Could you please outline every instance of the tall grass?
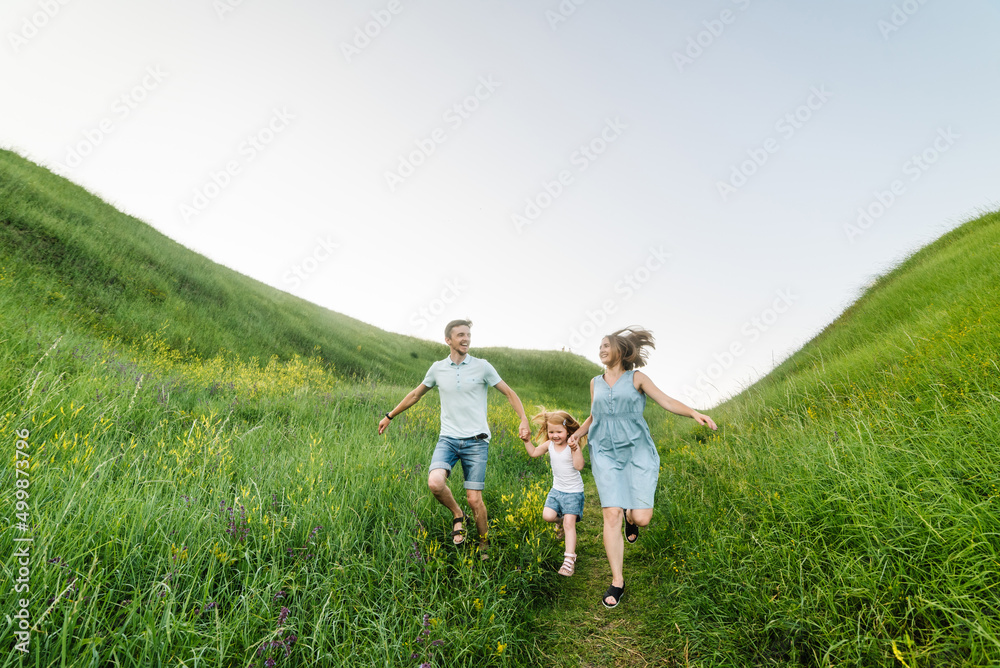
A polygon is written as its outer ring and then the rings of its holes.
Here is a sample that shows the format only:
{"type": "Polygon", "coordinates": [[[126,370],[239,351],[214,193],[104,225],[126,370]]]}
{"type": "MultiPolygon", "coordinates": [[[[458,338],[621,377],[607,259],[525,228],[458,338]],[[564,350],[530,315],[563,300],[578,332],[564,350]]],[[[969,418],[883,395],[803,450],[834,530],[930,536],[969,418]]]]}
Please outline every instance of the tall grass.
{"type": "MultiPolygon", "coordinates": [[[[721,426],[717,434],[648,409],[663,460],[654,521],[625,559],[629,593],[615,612],[597,618],[594,592],[567,602],[554,574],[562,550],[539,513],[551,473],[523,453],[511,407],[491,392],[492,452],[485,500],[490,513],[491,560],[481,561],[473,540],[458,550],[449,544],[450,520],[426,490],[426,464],[439,427],[434,393],[394,421],[385,437],[374,435],[378,418],[421,379],[431,361],[445,356],[444,346],[390,334],[313,306],[207,262],[81,190],[8,152],[0,152],[0,423],[10,465],[0,469],[2,489],[13,489],[16,463],[15,430],[30,430],[31,654],[5,653],[1,665],[202,665],[499,666],[565,664],[550,648],[583,645],[589,634],[642,633],[644,647],[663,645],[677,666],[1000,666],[1000,522],[997,518],[1000,386],[999,215],[991,214],[964,225],[902,263],[821,334],[755,386],[710,413],[721,426]],[[555,601],[588,623],[559,627],[555,601]]],[[[587,381],[598,369],[572,354],[494,349],[475,352],[492,361],[524,400],[588,414],[587,381]]],[[[11,524],[0,533],[0,551],[15,553],[17,498],[5,492],[0,508],[11,524]]],[[[578,574],[595,580],[603,554],[581,558],[578,574]]],[[[10,592],[18,571],[8,558],[0,575],[0,589],[10,592]]],[[[16,620],[9,619],[4,636],[12,645],[16,620]]],[[[462,500],[459,475],[450,484],[462,500]]]]}
{"type": "Polygon", "coordinates": [[[905,262],[827,331],[756,386],[712,412],[722,426],[718,434],[681,431],[675,421],[662,424],[677,445],[665,453],[662,497],[667,529],[654,536],[672,580],[666,593],[678,606],[666,616],[690,633],[700,665],[828,665],[885,666],[1000,665],[1000,520],[998,498],[1000,423],[1000,313],[994,292],[1000,281],[1000,217],[992,215],[971,223],[905,262]]]}
{"type": "MultiPolygon", "coordinates": [[[[524,611],[556,580],[551,567],[557,548],[540,516],[546,472],[524,457],[511,408],[495,405],[488,505],[491,514],[492,559],[481,562],[474,539],[458,550],[449,544],[450,519],[426,490],[426,464],[438,431],[434,401],[421,403],[395,421],[387,438],[374,435],[378,417],[404,388],[347,383],[329,375],[317,360],[258,366],[218,360],[181,362],[158,343],[136,353],[70,333],[41,332],[5,348],[0,433],[30,430],[31,607],[34,628],[29,662],[51,665],[259,665],[273,657],[279,665],[372,665],[501,666],[530,664],[533,646],[524,611]]],[[[12,555],[18,530],[12,526],[0,535],[0,549],[12,555]]],[[[13,466],[0,470],[0,485],[13,488],[13,466]]],[[[3,495],[0,510],[13,518],[13,496],[3,495]]],[[[13,571],[6,570],[0,584],[8,592],[13,585],[13,571]]],[[[20,665],[18,652],[5,654],[4,665],[20,665]]],[[[15,438],[5,439],[12,458],[15,438]]]]}
{"type": "MultiPolygon", "coordinates": [[[[377,420],[422,378],[430,362],[447,354],[444,345],[393,335],[298,300],[207,261],[65,181],[9,152],[0,153],[0,429],[10,465],[0,468],[0,486],[10,492],[15,484],[15,430],[30,430],[29,533],[17,528],[14,494],[0,494],[0,510],[11,522],[0,534],[0,550],[12,556],[16,537],[34,536],[30,560],[31,653],[5,652],[0,665],[263,665],[272,660],[278,665],[506,666],[531,664],[535,651],[527,614],[554,584],[558,547],[539,516],[549,473],[523,453],[511,407],[491,392],[492,448],[486,500],[490,515],[491,558],[483,562],[472,537],[461,549],[449,544],[450,518],[426,489],[427,463],[439,430],[436,394],[398,418],[385,438],[376,435],[377,420]]],[[[476,350],[494,363],[527,404],[575,399],[579,411],[593,365],[571,354],[476,350]]],[[[4,560],[0,589],[10,592],[18,575],[16,559],[4,560]]],[[[17,621],[8,617],[3,638],[13,647],[17,621]]],[[[450,484],[464,507],[460,474],[450,484]]]]}

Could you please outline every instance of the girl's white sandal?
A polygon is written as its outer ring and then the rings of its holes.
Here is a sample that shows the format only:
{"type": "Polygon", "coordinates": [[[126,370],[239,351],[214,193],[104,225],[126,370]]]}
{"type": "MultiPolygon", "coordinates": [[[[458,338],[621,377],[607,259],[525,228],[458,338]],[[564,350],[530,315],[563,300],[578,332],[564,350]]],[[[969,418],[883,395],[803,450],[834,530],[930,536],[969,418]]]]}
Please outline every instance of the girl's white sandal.
{"type": "Polygon", "coordinates": [[[561,575],[569,577],[573,575],[575,570],[575,563],[577,555],[574,553],[565,552],[564,555],[565,559],[561,567],[558,572],[561,575]]]}

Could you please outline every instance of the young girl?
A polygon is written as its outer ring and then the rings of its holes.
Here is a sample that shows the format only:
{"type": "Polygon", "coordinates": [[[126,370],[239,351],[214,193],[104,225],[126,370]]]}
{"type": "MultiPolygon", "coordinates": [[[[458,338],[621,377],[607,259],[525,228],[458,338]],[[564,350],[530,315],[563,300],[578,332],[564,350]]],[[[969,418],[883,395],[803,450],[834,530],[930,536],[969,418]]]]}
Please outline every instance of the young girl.
{"type": "Polygon", "coordinates": [[[575,570],[576,522],[582,519],[584,499],[584,486],[580,472],[584,466],[581,443],[568,444],[568,438],[580,428],[579,423],[566,411],[548,411],[539,406],[539,412],[532,421],[540,427],[536,440],[541,444],[534,447],[529,439],[523,439],[526,450],[531,457],[538,457],[548,451],[553,475],[553,485],[544,504],[543,519],[548,522],[557,522],[561,517],[565,541],[564,561],[558,573],[564,576],[572,576],[575,570]]]}
{"type": "Polygon", "coordinates": [[[650,523],[659,470],[659,456],[643,414],[647,395],[666,411],[691,418],[715,431],[717,425],[707,416],[666,395],[644,374],[635,369],[646,364],[647,348],[654,348],[654,339],[649,331],[639,328],[626,328],[605,336],[600,345],[599,356],[607,371],[591,380],[592,413],[579,430],[569,436],[569,445],[591,432],[591,466],[600,497],[604,521],[603,538],[613,581],[601,600],[608,609],[617,606],[624,592],[623,562],[624,548],[621,531],[623,518],[625,525],[625,537],[631,544],[637,540],[639,528],[650,523]]]}

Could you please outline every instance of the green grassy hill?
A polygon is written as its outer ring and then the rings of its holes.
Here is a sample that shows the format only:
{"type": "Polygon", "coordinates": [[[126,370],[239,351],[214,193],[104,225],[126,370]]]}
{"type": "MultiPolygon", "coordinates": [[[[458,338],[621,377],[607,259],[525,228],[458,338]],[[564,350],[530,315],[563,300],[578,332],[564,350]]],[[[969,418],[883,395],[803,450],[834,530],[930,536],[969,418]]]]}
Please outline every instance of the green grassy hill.
{"type": "MultiPolygon", "coordinates": [[[[28,657],[13,649],[0,665],[105,665],[582,666],[1000,666],[1000,521],[997,514],[1000,425],[1000,306],[1000,214],[991,214],[961,226],[899,265],[818,336],[756,385],[710,412],[721,427],[715,434],[651,407],[646,411],[663,461],[653,523],[626,552],[626,595],[617,610],[605,611],[597,602],[610,577],[601,544],[599,505],[590,475],[577,575],[568,581],[555,575],[563,550],[540,515],[551,477],[544,461],[529,460],[514,433],[514,414],[497,393],[491,393],[490,517],[491,559],[483,562],[473,541],[458,550],[448,545],[449,520],[425,488],[427,456],[438,429],[435,392],[396,420],[383,438],[374,433],[379,415],[421,380],[429,362],[445,356],[444,345],[391,334],[274,290],[196,255],[61,178],[9,152],[0,152],[0,422],[11,465],[0,470],[0,514],[11,519],[0,534],[0,589],[31,588],[9,596],[4,641],[14,648],[23,616],[31,632],[28,657]],[[27,576],[14,556],[23,537],[32,537],[27,576]]],[[[581,357],[554,352],[480,349],[524,400],[588,413],[587,380],[599,370],[581,357]]]]}
{"type": "Polygon", "coordinates": [[[700,665],[1000,666],[1000,368],[997,361],[1000,348],[1000,215],[993,213],[963,225],[913,255],[881,279],[831,325],[752,388],[710,412],[722,427],[716,435],[667,420],[663,425],[669,444],[662,478],[665,531],[646,547],[666,557],[657,574],[668,582],[662,622],[677,625],[700,665]]]}
{"type": "MultiPolygon", "coordinates": [[[[222,349],[244,358],[256,357],[260,359],[319,356],[340,375],[416,386],[430,363],[447,355],[446,345],[387,332],[280,291],[214,263],[171,240],[143,222],[122,213],[80,187],[8,151],[0,150],[0,259],[9,277],[19,277],[20,304],[31,310],[33,318],[44,318],[67,329],[132,343],[161,328],[164,343],[181,354],[212,357],[222,349]]],[[[553,352],[476,349],[476,353],[496,363],[512,386],[528,383],[547,393],[592,377],[598,367],[578,356],[553,352]]]]}
{"type": "MultiPolygon", "coordinates": [[[[34,538],[25,576],[16,557],[4,561],[0,589],[27,595],[28,663],[42,665],[277,665],[529,665],[536,654],[526,617],[557,581],[547,564],[557,556],[538,512],[548,480],[544,462],[529,461],[515,435],[515,414],[498,393],[491,393],[490,536],[498,548],[490,561],[481,561],[475,540],[460,550],[449,545],[450,522],[426,489],[427,458],[438,431],[436,392],[395,421],[386,437],[376,435],[378,417],[421,381],[429,363],[446,355],[445,345],[394,335],[285,294],[200,257],[81,189],[6,150],[0,154],[0,421],[11,465],[0,470],[0,512],[11,520],[0,536],[0,549],[13,556],[23,537],[34,538]]],[[[599,369],[582,358],[564,353],[477,348],[474,352],[492,361],[523,400],[587,411],[587,380],[599,369]]],[[[19,640],[18,598],[9,599],[8,649],[19,640]]],[[[21,652],[5,652],[0,665],[21,665],[21,652]]],[[[460,475],[451,485],[464,504],[460,475]]]]}

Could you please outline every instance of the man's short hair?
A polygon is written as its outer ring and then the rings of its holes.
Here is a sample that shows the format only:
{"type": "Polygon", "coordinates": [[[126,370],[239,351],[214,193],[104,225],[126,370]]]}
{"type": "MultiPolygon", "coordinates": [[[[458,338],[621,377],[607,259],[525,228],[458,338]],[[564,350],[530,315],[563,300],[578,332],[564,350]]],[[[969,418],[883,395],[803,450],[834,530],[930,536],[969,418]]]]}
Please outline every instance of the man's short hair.
{"type": "Polygon", "coordinates": [[[472,324],[471,320],[460,319],[451,321],[446,325],[445,330],[445,339],[450,339],[452,329],[459,326],[466,326],[471,328],[472,324]]]}

